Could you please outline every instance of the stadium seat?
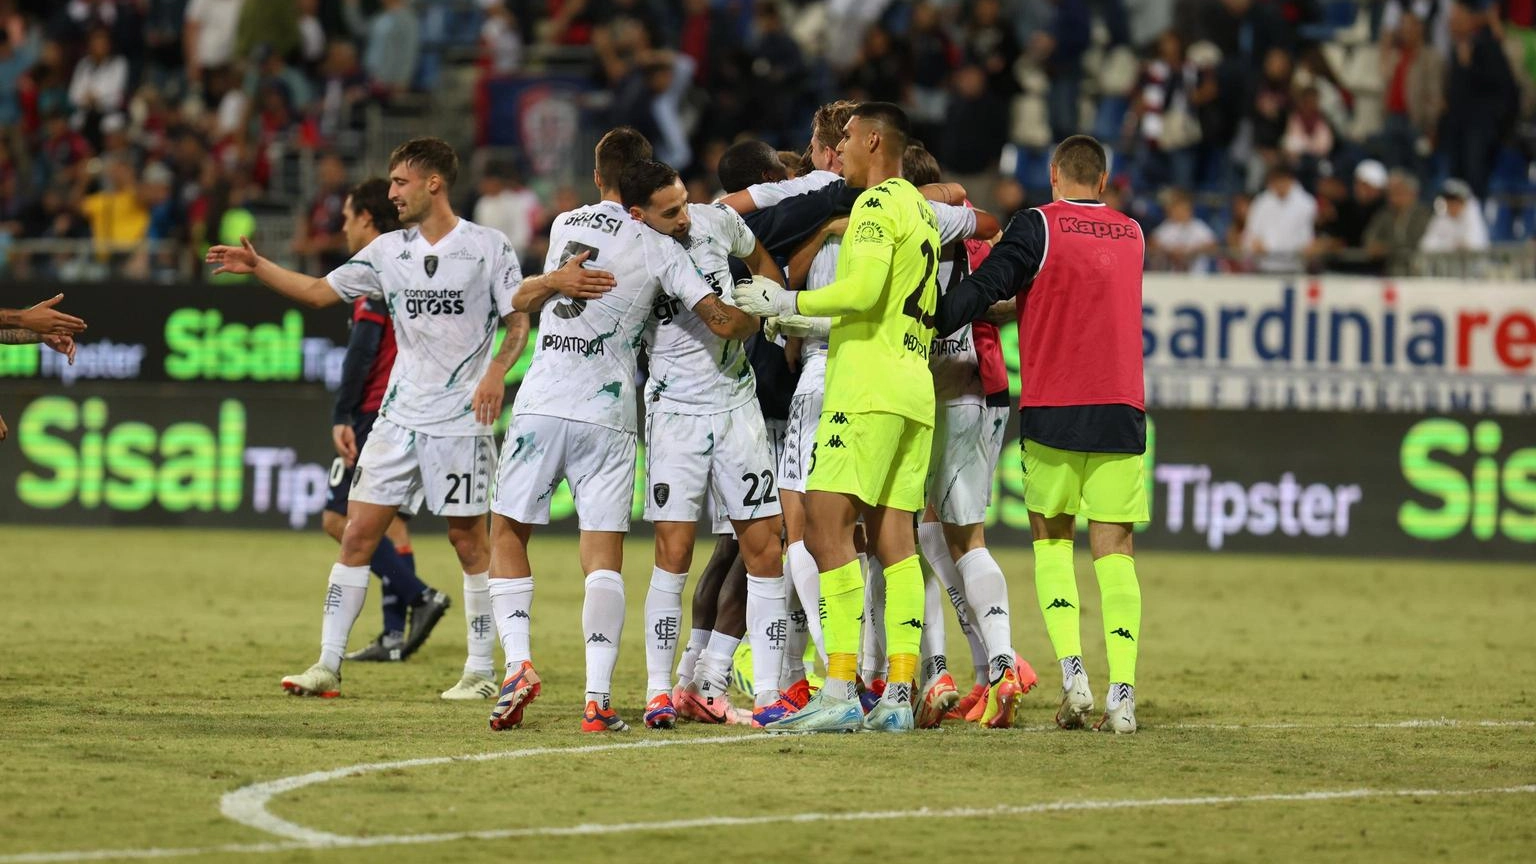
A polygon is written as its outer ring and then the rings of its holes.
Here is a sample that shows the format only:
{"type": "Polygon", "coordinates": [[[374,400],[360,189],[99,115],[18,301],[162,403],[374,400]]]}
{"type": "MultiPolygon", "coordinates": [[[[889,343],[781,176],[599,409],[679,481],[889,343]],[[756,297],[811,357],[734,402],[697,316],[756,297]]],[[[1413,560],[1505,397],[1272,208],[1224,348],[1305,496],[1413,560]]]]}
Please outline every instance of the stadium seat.
{"type": "Polygon", "coordinates": [[[1489,191],[1495,194],[1518,194],[1536,190],[1536,185],[1533,185],[1530,175],[1531,168],[1530,164],[1519,151],[1511,147],[1502,147],[1497,155],[1490,180],[1489,191]]]}

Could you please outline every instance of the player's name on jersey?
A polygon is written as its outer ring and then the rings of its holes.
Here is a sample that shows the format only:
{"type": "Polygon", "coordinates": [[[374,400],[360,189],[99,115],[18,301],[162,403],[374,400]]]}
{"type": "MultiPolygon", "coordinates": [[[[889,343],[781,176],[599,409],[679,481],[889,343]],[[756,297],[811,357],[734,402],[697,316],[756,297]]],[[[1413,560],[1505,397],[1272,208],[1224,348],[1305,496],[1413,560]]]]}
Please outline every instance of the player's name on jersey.
{"type": "Polygon", "coordinates": [[[1146,370],[1146,402],[1149,412],[1161,408],[1378,412],[1421,412],[1454,411],[1500,414],[1529,414],[1536,411],[1536,380],[1501,376],[1388,376],[1346,372],[1289,370],[1270,372],[1253,372],[1165,369],[1146,370]]]}

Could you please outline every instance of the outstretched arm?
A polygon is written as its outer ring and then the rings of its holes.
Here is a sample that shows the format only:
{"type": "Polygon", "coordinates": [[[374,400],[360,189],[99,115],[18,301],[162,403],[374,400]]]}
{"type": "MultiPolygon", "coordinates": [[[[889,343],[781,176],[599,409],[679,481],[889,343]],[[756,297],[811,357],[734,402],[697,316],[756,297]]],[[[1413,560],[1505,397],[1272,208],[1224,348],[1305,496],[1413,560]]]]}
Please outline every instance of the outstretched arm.
{"type": "MultiPolygon", "coordinates": [[[[86,329],[86,323],[81,319],[53,308],[65,297],[62,293],[26,309],[0,309],[0,328],[11,329],[21,329],[42,335],[72,335],[86,329]]],[[[42,340],[30,340],[34,342],[42,340]]]]}
{"type": "MultiPolygon", "coordinates": [[[[220,265],[212,275],[228,273],[252,275],[280,295],[310,308],[320,308],[341,302],[341,298],[324,278],[317,278],[286,269],[259,255],[247,238],[241,237],[241,246],[216,245],[210,248],[204,262],[220,265]]],[[[353,266],[368,266],[361,262],[353,266]]]]}
{"type": "Polygon", "coordinates": [[[1016,296],[1023,296],[1044,262],[1046,238],[1044,216],[1038,210],[1030,210],[1014,218],[988,257],[978,269],[940,299],[936,317],[936,330],[939,336],[948,335],[966,324],[983,317],[994,304],[1016,296]]]}

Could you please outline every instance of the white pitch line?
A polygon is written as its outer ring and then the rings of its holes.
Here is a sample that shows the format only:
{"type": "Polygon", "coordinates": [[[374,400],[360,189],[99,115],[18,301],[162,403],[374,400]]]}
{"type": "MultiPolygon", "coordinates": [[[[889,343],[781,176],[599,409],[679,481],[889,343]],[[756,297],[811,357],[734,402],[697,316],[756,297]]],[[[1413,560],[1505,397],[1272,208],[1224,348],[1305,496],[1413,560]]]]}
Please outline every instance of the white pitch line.
{"type": "MultiPolygon", "coordinates": [[[[787,736],[731,735],[696,738],[651,740],[575,747],[550,747],[360,764],[253,784],[228,793],[221,798],[221,813],[231,820],[287,841],[188,848],[102,849],[0,855],[0,864],[170,858],[214,854],[264,854],[309,849],[350,848],[447,842],[455,840],[618,833],[718,826],[741,826],[787,822],[852,821],[907,818],[961,818],[1076,810],[1275,801],[1337,800],[1342,798],[1414,795],[1439,796],[1536,792],[1536,785],[1472,790],[1365,790],[1209,798],[1061,802],[978,809],[917,810],[835,814],[807,813],[757,817],[716,817],[665,822],[612,823],[435,834],[351,837],[319,831],[276,817],[265,806],[278,795],[324,782],[392,770],[550,755],[571,755],[635,749],[776,741],[784,741],[787,736]]],[[[1233,731],[1252,730],[1521,728],[1536,726],[1536,721],[1512,720],[1464,721],[1444,718],[1384,722],[1326,725],[1289,724],[1169,724],[1172,729],[1233,731]]],[[[1030,732],[1056,731],[1054,725],[1024,727],[1015,731],[1030,732]]]]}
{"type": "Polygon", "coordinates": [[[262,854],[301,850],[321,850],[433,844],[466,840],[496,840],[537,837],[565,837],[779,824],[881,821],[915,819],[989,818],[1070,812],[1191,807],[1264,803],[1307,803],[1378,798],[1433,798],[1536,793],[1536,784],[1463,790],[1412,789],[1381,790],[1359,789],[1236,796],[1210,796],[1175,798],[1062,801],[977,808],[929,808],[841,813],[810,812],[742,817],[724,816],[674,820],[616,823],[589,823],[567,826],[505,829],[429,834],[347,837],[335,836],[335,840],[228,845],[194,848],[167,848],[71,851],[0,856],[0,864],[34,864],[125,859],[149,859],[218,854],[262,854]]]}

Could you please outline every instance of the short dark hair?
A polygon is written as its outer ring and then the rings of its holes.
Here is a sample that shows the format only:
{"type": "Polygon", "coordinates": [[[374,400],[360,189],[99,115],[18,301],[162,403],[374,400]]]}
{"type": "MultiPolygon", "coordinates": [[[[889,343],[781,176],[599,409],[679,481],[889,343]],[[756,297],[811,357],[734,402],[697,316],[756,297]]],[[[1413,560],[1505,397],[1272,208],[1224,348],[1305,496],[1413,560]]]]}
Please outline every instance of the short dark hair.
{"type": "Polygon", "coordinates": [[[409,140],[396,147],[390,156],[389,165],[390,172],[402,164],[424,175],[437,174],[450,190],[455,184],[459,168],[459,160],[454,148],[442,139],[434,137],[422,137],[409,140]]]}
{"type": "Polygon", "coordinates": [[[653,160],[645,159],[631,165],[623,171],[619,184],[621,202],[626,207],[646,207],[655,191],[674,185],[679,179],[679,173],[667,164],[653,160]]]}
{"type": "Polygon", "coordinates": [[[353,213],[367,213],[371,216],[374,227],[382,234],[400,229],[398,210],[389,199],[390,183],[385,178],[371,177],[359,183],[349,191],[353,213]]]}
{"type": "Polygon", "coordinates": [[[885,102],[864,102],[852,111],[851,116],[866,119],[881,124],[884,128],[884,138],[889,140],[894,152],[904,153],[911,138],[910,122],[905,111],[896,104],[885,102]]]}
{"type": "Polygon", "coordinates": [[[941,182],[941,169],[936,159],[921,143],[909,144],[903,155],[902,164],[902,176],[912,184],[918,186],[941,182]]]}
{"type": "Polygon", "coordinates": [[[1081,184],[1095,184],[1107,173],[1108,165],[1106,151],[1100,142],[1088,135],[1072,135],[1058,144],[1052,156],[1051,164],[1056,166],[1060,175],[1069,182],[1081,184]]]}
{"type": "Polygon", "coordinates": [[[765,176],[782,176],[784,168],[776,150],[768,143],[758,140],[745,140],[737,143],[728,148],[721,156],[718,163],[718,178],[722,188],[728,193],[739,191],[757,183],[764,182],[765,176]]]}
{"type": "Polygon", "coordinates": [[[609,131],[598,142],[595,152],[597,172],[601,185],[608,190],[618,187],[625,170],[638,162],[653,159],[653,147],[644,135],[631,126],[620,126],[609,131]]]}

